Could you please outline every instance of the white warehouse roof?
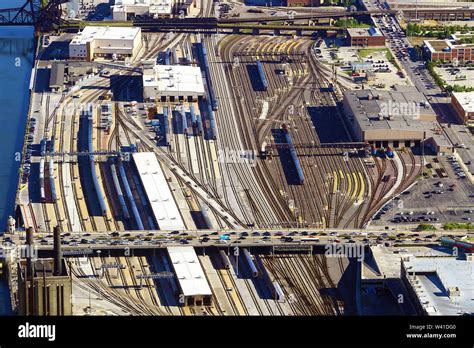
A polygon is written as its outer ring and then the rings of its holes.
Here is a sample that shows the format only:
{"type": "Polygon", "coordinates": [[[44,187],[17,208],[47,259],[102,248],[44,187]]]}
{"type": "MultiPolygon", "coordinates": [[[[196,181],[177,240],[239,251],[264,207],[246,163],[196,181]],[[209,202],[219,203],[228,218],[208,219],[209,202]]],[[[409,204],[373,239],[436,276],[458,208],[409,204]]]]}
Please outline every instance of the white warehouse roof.
{"type": "Polygon", "coordinates": [[[453,95],[466,113],[470,113],[474,112],[474,92],[452,92],[453,95]]]}
{"type": "Polygon", "coordinates": [[[179,282],[180,287],[183,292],[184,296],[208,295],[212,295],[212,292],[200,263],[193,247],[168,247],[167,250],[169,255],[179,282]]]}
{"type": "Polygon", "coordinates": [[[133,158],[142,182],[146,194],[150,203],[155,219],[161,230],[185,230],[186,228],[165,176],[154,152],[133,153],[133,158]]]}
{"type": "Polygon", "coordinates": [[[85,44],[94,40],[134,40],[136,36],[141,33],[141,28],[137,27],[119,27],[97,26],[86,26],[82,31],[75,36],[71,42],[72,45],[79,44],[85,44]]]}
{"type": "Polygon", "coordinates": [[[143,85],[145,88],[150,87],[155,87],[160,94],[175,93],[182,95],[192,94],[197,95],[204,95],[205,91],[200,67],[173,65],[156,65],[151,69],[145,69],[143,72],[143,85]]]}

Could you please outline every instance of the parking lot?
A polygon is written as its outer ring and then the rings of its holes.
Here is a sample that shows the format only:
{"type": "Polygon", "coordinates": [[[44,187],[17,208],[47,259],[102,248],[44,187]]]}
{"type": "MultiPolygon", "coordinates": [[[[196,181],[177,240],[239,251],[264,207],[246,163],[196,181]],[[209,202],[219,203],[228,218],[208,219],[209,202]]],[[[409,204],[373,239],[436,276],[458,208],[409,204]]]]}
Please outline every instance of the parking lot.
{"type": "MultiPolygon", "coordinates": [[[[407,227],[415,227],[420,224],[432,224],[439,227],[443,224],[453,222],[466,223],[474,221],[474,189],[467,180],[463,179],[455,178],[454,172],[451,172],[448,178],[439,178],[425,179],[420,181],[414,186],[397,197],[387,203],[376,216],[370,225],[377,226],[393,225],[407,227]]],[[[447,173],[450,169],[446,168],[447,173]]]]}
{"type": "Polygon", "coordinates": [[[361,88],[362,83],[366,86],[380,89],[389,89],[394,85],[409,85],[408,79],[399,74],[396,66],[389,61],[386,48],[366,48],[342,46],[345,43],[341,40],[325,40],[322,44],[316,51],[317,58],[324,64],[328,65],[336,65],[337,73],[352,80],[355,84],[354,88],[361,88]],[[370,71],[371,77],[366,76],[367,71],[370,71]]]}
{"type": "Polygon", "coordinates": [[[453,86],[455,85],[469,87],[473,87],[472,81],[474,80],[474,66],[454,66],[451,64],[435,67],[435,71],[448,85],[453,86]]]}

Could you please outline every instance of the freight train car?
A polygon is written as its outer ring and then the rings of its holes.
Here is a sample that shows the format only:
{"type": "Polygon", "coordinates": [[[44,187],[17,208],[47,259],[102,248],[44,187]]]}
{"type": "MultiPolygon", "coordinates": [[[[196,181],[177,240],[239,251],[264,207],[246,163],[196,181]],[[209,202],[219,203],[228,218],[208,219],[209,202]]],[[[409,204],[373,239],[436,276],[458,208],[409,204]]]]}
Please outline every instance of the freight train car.
{"type": "Polygon", "coordinates": [[[440,241],[441,245],[452,248],[456,247],[456,248],[471,252],[474,252],[474,244],[457,240],[452,239],[448,237],[441,237],[440,241]]]}
{"type": "Polygon", "coordinates": [[[54,163],[52,159],[50,159],[49,162],[49,181],[50,185],[51,197],[52,202],[56,202],[57,200],[57,195],[55,187],[54,176],[54,163]]]}
{"type": "Polygon", "coordinates": [[[250,268],[252,275],[254,278],[258,277],[259,273],[256,267],[254,262],[253,257],[245,247],[243,250],[243,251],[245,258],[250,268]]]}
{"type": "Polygon", "coordinates": [[[257,68],[261,84],[261,86],[262,90],[267,91],[268,87],[268,84],[263,67],[259,59],[255,62],[257,63],[257,68]]]}
{"type": "Polygon", "coordinates": [[[284,142],[289,145],[290,157],[293,164],[295,168],[297,176],[296,181],[297,184],[302,185],[304,182],[304,176],[303,171],[294,146],[291,135],[290,135],[287,127],[284,123],[282,129],[283,130],[284,142]]]}
{"type": "Polygon", "coordinates": [[[130,214],[127,206],[125,200],[120,184],[115,166],[113,160],[110,160],[110,168],[114,185],[122,211],[122,213],[125,219],[130,219],[130,214]]]}
{"type": "Polygon", "coordinates": [[[125,190],[126,195],[132,210],[132,213],[134,217],[136,224],[137,230],[144,230],[144,227],[137,207],[132,193],[129,185],[128,181],[122,161],[118,161],[118,165],[120,176],[122,180],[123,186],[125,190]]]}

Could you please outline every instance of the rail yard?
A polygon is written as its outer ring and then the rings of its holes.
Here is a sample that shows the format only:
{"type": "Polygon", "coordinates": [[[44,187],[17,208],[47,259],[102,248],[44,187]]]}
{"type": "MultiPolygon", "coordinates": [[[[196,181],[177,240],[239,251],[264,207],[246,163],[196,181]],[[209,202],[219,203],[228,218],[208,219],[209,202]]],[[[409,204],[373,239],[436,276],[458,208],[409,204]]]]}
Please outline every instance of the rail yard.
{"type": "MultiPolygon", "coordinates": [[[[362,314],[365,291],[395,292],[411,279],[403,273],[405,248],[435,249],[445,257],[454,256],[453,246],[467,251],[472,249],[471,213],[473,192],[469,164],[463,163],[463,176],[455,163],[464,162],[455,149],[469,149],[470,143],[455,146],[436,112],[440,106],[430,106],[431,98],[406,76],[405,58],[391,55],[391,46],[385,46],[385,35],[376,25],[399,14],[384,8],[322,10],[312,17],[302,8],[287,12],[250,7],[246,16],[243,3],[232,18],[225,14],[234,4],[203,1],[176,14],[150,13],[134,13],[120,2],[111,8],[106,26],[93,10],[94,4],[82,5],[79,18],[70,18],[67,26],[39,35],[14,216],[10,217],[4,242],[19,247],[32,247],[50,264],[51,282],[58,281],[71,297],[54,309],[70,315],[207,316],[338,316],[362,314]],[[424,198],[442,194],[442,186],[464,191],[462,202],[451,198],[443,212],[452,204],[463,210],[455,228],[431,214],[429,207],[417,203],[419,191],[432,186],[424,198]],[[382,60],[374,63],[369,46],[376,46],[397,70],[389,78],[400,83],[378,89],[366,88],[371,75],[387,72],[382,60]],[[363,42],[352,71],[344,75],[350,64],[337,56],[339,45],[355,46],[363,42]],[[362,20],[357,30],[332,25],[348,18],[362,20]],[[396,263],[398,276],[394,284],[385,279],[396,263]],[[458,178],[445,170],[447,153],[458,178]],[[423,218],[409,218],[418,207],[423,218]],[[320,58],[322,45],[329,60],[320,58]],[[317,27],[327,18],[327,29],[317,27]],[[262,13],[264,21],[251,13],[262,13]]],[[[20,294],[13,300],[23,315],[42,314],[29,298],[28,291],[46,291],[27,284],[47,277],[44,262],[40,266],[22,257],[9,262],[6,268],[20,279],[11,287],[20,294]]],[[[412,314],[419,310],[403,305],[397,309],[412,314]]],[[[423,272],[425,263],[410,261],[423,272]]]]}

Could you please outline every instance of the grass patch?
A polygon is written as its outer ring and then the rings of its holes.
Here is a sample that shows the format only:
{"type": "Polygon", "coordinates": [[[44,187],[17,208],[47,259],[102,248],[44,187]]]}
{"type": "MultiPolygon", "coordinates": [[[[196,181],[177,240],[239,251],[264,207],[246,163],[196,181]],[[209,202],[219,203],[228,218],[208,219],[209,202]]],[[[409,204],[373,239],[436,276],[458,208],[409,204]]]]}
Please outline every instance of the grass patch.
{"type": "Polygon", "coordinates": [[[410,43],[414,46],[420,46],[422,45],[424,40],[432,40],[436,39],[435,37],[431,37],[413,36],[409,36],[408,39],[410,43]]]}
{"type": "Polygon", "coordinates": [[[436,229],[433,225],[429,224],[419,224],[416,229],[416,231],[435,231],[436,229]]]}
{"type": "Polygon", "coordinates": [[[447,223],[443,225],[443,229],[448,230],[463,230],[474,231],[474,224],[470,223],[447,223]]]}
{"type": "Polygon", "coordinates": [[[380,48],[378,49],[359,49],[357,52],[358,56],[361,58],[365,58],[369,56],[375,54],[373,53],[378,53],[384,51],[389,51],[385,48],[380,48]]]}

